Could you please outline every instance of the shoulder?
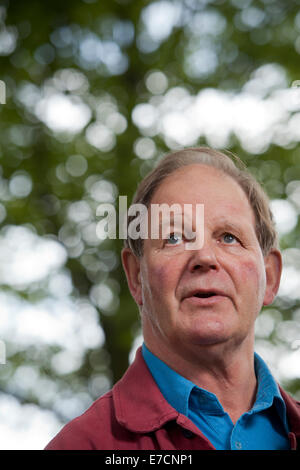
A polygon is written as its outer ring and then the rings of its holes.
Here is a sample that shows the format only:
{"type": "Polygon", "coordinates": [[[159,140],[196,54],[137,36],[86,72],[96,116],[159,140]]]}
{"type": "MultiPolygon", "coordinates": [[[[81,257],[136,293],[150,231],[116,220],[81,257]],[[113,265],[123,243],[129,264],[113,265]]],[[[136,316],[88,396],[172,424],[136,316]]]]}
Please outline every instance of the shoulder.
{"type": "Polygon", "coordinates": [[[83,450],[99,448],[99,445],[105,445],[105,441],[108,437],[110,429],[113,425],[114,417],[112,398],[112,390],[96,400],[83,414],[75,418],[65,425],[61,430],[48,444],[44,450],[83,450]]]}
{"type": "Polygon", "coordinates": [[[280,386],[279,385],[280,392],[284,400],[289,407],[292,407],[296,411],[300,411],[300,401],[294,398],[291,394],[286,391],[280,386]]]}
{"type": "Polygon", "coordinates": [[[299,401],[293,397],[279,386],[281,395],[285,403],[286,407],[287,417],[290,425],[291,431],[295,432],[295,433],[300,435],[300,401],[299,401]]]}

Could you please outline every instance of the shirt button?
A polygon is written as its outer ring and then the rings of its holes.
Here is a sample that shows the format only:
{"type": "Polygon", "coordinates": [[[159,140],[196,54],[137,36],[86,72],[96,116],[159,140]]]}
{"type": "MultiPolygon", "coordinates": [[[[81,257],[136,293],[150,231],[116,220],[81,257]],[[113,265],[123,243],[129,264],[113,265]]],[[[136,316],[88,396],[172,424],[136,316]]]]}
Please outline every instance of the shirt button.
{"type": "Polygon", "coordinates": [[[194,437],[194,433],[191,431],[187,429],[183,428],[182,431],[183,436],[188,439],[190,439],[194,437]]]}
{"type": "Polygon", "coordinates": [[[242,443],[237,441],[236,443],[235,441],[235,445],[236,449],[241,450],[242,448],[242,443]]]}

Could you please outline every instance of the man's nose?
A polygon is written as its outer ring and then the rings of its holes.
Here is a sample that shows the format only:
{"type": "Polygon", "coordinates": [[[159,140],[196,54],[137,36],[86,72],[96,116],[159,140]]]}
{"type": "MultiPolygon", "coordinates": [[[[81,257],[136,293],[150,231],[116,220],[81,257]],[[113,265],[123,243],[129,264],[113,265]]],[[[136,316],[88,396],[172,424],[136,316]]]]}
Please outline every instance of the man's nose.
{"type": "Polygon", "coordinates": [[[191,251],[191,258],[189,262],[189,268],[191,272],[199,270],[217,270],[219,265],[215,252],[214,248],[210,242],[204,242],[202,248],[191,251]]]}

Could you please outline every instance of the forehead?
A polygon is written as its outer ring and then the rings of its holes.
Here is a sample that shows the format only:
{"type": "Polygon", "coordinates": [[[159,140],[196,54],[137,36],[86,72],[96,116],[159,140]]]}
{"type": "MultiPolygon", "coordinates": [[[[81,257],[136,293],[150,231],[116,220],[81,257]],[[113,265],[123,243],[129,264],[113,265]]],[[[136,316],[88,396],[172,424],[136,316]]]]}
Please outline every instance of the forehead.
{"type": "Polygon", "coordinates": [[[161,204],[165,203],[170,204],[203,204],[206,214],[221,216],[228,214],[232,217],[241,217],[249,219],[254,223],[254,214],[247,197],[244,191],[238,183],[233,178],[216,168],[201,164],[192,164],[183,167],[175,171],[163,180],[152,196],[151,204],[161,204]]]}

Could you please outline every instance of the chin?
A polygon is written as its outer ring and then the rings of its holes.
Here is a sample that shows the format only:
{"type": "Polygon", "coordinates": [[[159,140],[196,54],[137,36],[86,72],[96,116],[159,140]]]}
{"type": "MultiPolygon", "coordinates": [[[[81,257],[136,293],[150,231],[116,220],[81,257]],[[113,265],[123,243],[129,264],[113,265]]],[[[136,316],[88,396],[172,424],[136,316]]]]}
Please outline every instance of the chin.
{"type": "Polygon", "coordinates": [[[213,324],[199,325],[195,326],[190,331],[186,331],[187,339],[190,344],[207,346],[211,345],[215,345],[223,343],[229,340],[232,336],[232,331],[221,322],[214,322],[213,324]]]}

